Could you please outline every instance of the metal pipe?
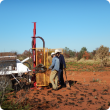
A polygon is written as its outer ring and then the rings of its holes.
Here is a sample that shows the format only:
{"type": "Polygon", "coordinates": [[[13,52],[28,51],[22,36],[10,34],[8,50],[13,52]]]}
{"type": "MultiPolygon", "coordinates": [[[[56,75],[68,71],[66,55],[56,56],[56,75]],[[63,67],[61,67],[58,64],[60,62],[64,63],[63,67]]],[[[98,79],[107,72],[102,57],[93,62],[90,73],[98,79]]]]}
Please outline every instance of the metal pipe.
{"type": "MultiPolygon", "coordinates": [[[[40,38],[43,42],[43,47],[44,59],[44,66],[45,64],[45,42],[43,38],[39,36],[37,37],[31,37],[35,39],[36,38],[40,38]]],[[[36,51],[36,53],[37,53],[37,52],[36,51]]],[[[37,66],[37,65],[36,64],[36,66],[37,66]]]]}
{"type": "Polygon", "coordinates": [[[31,37],[34,38],[40,38],[43,42],[43,48],[45,48],[45,42],[43,38],[39,36],[37,37],[31,37]]]}
{"type": "Polygon", "coordinates": [[[13,74],[10,74],[14,77],[12,78],[15,78],[16,81],[20,84],[20,83],[17,79],[13,74]]]}
{"type": "MultiPolygon", "coordinates": [[[[36,37],[35,39],[36,33],[36,22],[32,22],[34,23],[33,35],[32,40],[32,48],[37,48],[36,47],[36,37]]],[[[36,56],[36,51],[37,50],[33,49],[32,52],[33,65],[33,67],[36,67],[36,59],[35,54],[36,56]]],[[[33,71],[35,71],[34,69],[33,71]]]]}
{"type": "Polygon", "coordinates": [[[32,57],[27,57],[27,58],[21,61],[21,63],[23,63],[30,59],[32,57]]]}

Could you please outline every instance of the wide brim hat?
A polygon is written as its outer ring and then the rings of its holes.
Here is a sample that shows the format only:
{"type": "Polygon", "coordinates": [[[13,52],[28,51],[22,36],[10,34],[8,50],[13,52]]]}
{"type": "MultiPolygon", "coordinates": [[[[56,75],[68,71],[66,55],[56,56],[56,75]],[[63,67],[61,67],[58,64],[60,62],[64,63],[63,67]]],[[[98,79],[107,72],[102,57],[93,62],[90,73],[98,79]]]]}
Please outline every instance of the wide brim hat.
{"type": "Polygon", "coordinates": [[[55,55],[57,53],[61,53],[61,51],[57,49],[55,51],[55,55]]]}
{"type": "Polygon", "coordinates": [[[54,53],[56,52],[53,52],[52,51],[51,56],[56,54],[54,53]]]}

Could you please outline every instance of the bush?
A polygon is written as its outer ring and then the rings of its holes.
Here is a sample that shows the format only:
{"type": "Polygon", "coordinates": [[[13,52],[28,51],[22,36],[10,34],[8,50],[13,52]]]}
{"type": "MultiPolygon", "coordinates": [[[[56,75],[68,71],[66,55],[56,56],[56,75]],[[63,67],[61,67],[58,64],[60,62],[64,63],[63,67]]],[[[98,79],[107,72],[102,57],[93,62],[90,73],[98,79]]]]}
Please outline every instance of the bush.
{"type": "Polygon", "coordinates": [[[84,52],[87,51],[86,47],[82,47],[80,51],[80,52],[77,53],[77,60],[80,60],[83,56],[84,52]]]}
{"type": "Polygon", "coordinates": [[[93,50],[92,55],[95,56],[96,52],[96,50],[93,50]]]}
{"type": "Polygon", "coordinates": [[[103,45],[101,46],[100,47],[96,52],[96,54],[101,60],[101,65],[99,66],[107,66],[107,61],[109,60],[108,55],[109,57],[109,48],[108,47],[104,47],[103,45]]]}
{"type": "Polygon", "coordinates": [[[83,56],[83,52],[79,52],[77,56],[77,60],[80,60],[83,56]]]}
{"type": "Polygon", "coordinates": [[[86,50],[83,54],[83,58],[88,59],[90,59],[90,55],[86,50]]]}
{"type": "Polygon", "coordinates": [[[68,58],[75,57],[76,53],[76,52],[69,49],[70,48],[65,47],[63,51],[64,56],[68,58]]]}
{"type": "Polygon", "coordinates": [[[90,57],[89,55],[89,59],[93,59],[94,55],[91,53],[89,53],[90,57]]]}

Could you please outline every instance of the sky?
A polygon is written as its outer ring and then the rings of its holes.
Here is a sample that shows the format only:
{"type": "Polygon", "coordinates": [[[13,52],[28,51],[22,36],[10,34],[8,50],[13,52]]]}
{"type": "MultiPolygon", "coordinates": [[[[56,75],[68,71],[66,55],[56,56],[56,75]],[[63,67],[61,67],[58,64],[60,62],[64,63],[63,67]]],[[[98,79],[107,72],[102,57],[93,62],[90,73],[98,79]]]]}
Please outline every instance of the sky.
{"type": "MultiPolygon", "coordinates": [[[[45,41],[45,47],[53,49],[58,48],[63,48],[67,47],[72,50],[77,52],[81,50],[82,47],[86,47],[87,51],[91,52],[102,45],[110,48],[110,4],[108,1],[104,0],[5,0],[0,3],[0,52],[6,52],[15,51],[19,53],[23,53],[26,50],[28,50],[32,48],[32,42],[33,30],[34,26],[32,22],[37,22],[36,25],[36,36],[38,36],[42,37],[45,41]]],[[[43,47],[43,43],[40,39],[36,39],[36,48],[43,47]]]]}

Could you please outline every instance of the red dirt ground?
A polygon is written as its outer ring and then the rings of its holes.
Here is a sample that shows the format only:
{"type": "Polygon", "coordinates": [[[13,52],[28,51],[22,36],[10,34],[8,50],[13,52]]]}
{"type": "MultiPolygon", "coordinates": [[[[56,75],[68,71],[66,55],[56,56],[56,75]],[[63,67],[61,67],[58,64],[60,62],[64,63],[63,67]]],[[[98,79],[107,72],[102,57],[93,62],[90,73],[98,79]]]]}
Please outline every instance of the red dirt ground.
{"type": "MultiPolygon", "coordinates": [[[[71,71],[67,71],[67,78],[71,86],[71,90],[69,90],[65,87],[66,88],[62,88],[57,91],[52,90],[52,88],[46,89],[48,88],[43,88],[43,90],[37,90],[37,88],[31,89],[28,92],[25,97],[29,100],[25,101],[30,104],[32,108],[30,109],[33,110],[71,110],[104,110],[110,107],[110,73],[109,71],[99,72],[85,72],[71,71]]],[[[21,94],[22,91],[18,91],[16,95],[18,98],[15,98],[15,100],[19,100],[19,94],[21,94]]],[[[65,80],[65,76],[64,74],[64,78],[65,80]]]]}

